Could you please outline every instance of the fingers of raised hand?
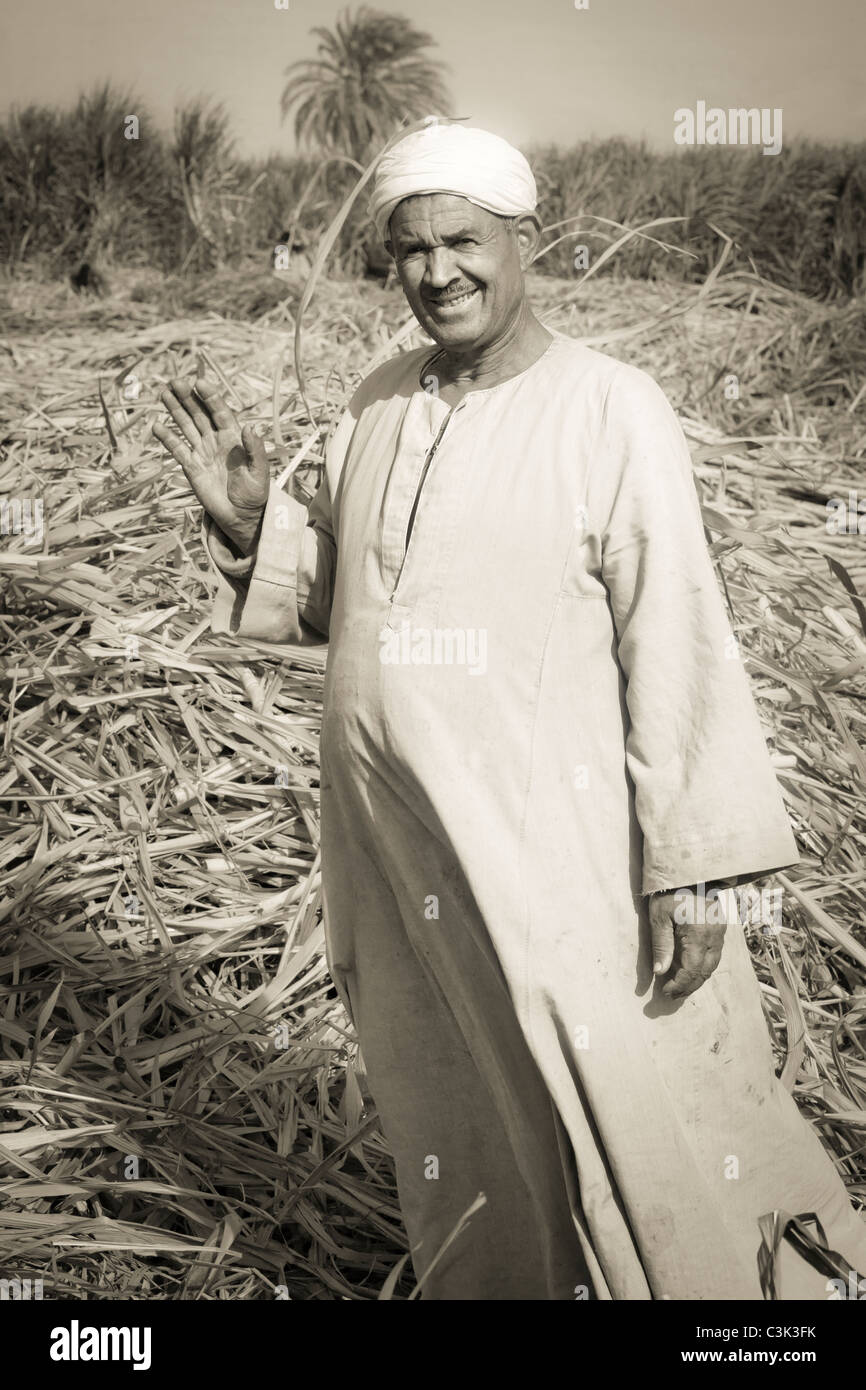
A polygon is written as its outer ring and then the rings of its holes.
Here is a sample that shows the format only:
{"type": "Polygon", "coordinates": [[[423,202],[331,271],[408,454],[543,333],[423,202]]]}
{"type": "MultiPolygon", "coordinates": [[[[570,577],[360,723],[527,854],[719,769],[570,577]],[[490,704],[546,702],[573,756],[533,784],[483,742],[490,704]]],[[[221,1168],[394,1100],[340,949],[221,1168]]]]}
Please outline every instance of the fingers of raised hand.
{"type": "Polygon", "coordinates": [[[155,438],[163,445],[182,468],[188,477],[195,467],[190,448],[175,435],[163,423],[157,422],[152,426],[152,432],[155,438]]]}
{"type": "Polygon", "coordinates": [[[160,393],[159,398],[183,436],[194,449],[201,444],[201,433],[197,428],[190,413],[177,389],[181,383],[173,382],[171,386],[163,389],[160,393]]]}
{"type": "Polygon", "coordinates": [[[192,385],[182,379],[174,379],[171,383],[172,390],[182,409],[186,412],[198,434],[202,438],[209,438],[213,433],[210,416],[203,407],[192,385]]]}
{"type": "Polygon", "coordinates": [[[229,429],[236,424],[235,418],[219,391],[218,384],[210,378],[198,377],[195,382],[195,391],[207,410],[215,430],[229,429]]]}
{"type": "Polygon", "coordinates": [[[267,455],[263,439],[252,424],[246,424],[241,431],[241,440],[247,461],[253,474],[268,478],[268,466],[267,455]]]}

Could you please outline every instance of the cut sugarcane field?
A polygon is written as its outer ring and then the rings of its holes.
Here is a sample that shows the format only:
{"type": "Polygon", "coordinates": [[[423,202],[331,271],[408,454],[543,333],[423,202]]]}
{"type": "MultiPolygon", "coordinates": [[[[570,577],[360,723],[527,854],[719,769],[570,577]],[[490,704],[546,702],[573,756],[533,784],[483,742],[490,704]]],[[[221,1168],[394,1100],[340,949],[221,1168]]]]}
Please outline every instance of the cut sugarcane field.
{"type": "MultiPolygon", "coordinates": [[[[248,163],[232,154],[220,113],[194,106],[176,122],[175,143],[123,141],[122,114],[141,107],[105,88],[66,116],[36,107],[0,125],[0,188],[6,188],[0,286],[0,553],[3,737],[0,765],[0,1274],[43,1280],[49,1298],[370,1300],[418,1298],[389,1154],[354,1033],[326,970],[322,919],[318,742],[327,645],[294,646],[213,634],[208,617],[215,581],[201,537],[202,513],[181,471],[151,435],[166,383],[204,373],[220,381],[230,409],[264,434],[273,477],[308,503],[320,482],[328,433],[358,382],[389,357],[427,343],[388,264],[378,264],[363,213],[370,152],[348,146],[344,160],[248,163]],[[89,201],[77,223],[64,204],[72,174],[89,201]],[[40,187],[21,172],[32,159],[46,161],[40,187]],[[49,168],[52,129],[69,156],[49,168]]],[[[866,195],[866,147],[788,147],[774,160],[752,151],[654,153],[614,140],[536,153],[543,244],[527,275],[530,304],[544,325],[651,373],[676,408],[690,447],[710,552],[795,834],[801,863],[765,878],[737,904],[758,979],[779,1075],[827,1149],[858,1210],[866,1208],[866,195]]]]}

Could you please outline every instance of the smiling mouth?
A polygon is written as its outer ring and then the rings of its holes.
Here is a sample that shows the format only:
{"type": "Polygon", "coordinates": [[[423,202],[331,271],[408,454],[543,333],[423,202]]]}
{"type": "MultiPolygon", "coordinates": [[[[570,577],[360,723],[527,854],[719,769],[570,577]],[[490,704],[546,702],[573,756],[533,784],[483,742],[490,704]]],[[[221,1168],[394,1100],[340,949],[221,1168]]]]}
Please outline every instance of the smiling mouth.
{"type": "Polygon", "coordinates": [[[436,301],[430,301],[430,306],[434,312],[461,306],[465,304],[478,293],[477,287],[464,292],[459,295],[436,301]]]}

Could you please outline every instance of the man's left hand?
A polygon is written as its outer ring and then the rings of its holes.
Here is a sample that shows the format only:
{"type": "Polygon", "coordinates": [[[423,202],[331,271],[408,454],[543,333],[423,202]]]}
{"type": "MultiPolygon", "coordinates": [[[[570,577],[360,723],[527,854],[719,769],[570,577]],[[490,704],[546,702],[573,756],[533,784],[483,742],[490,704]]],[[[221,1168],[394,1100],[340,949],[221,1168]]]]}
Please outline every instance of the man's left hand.
{"type": "Polygon", "coordinates": [[[705,912],[700,912],[697,889],[693,886],[650,895],[649,918],[652,937],[654,976],[661,977],[674,968],[674,975],[663,985],[661,993],[668,998],[680,998],[695,992],[715,970],[721,957],[726,925],[723,899],[717,903],[714,889],[709,889],[704,902],[705,912]],[[711,922],[698,920],[703,916],[711,916],[711,922]]]}

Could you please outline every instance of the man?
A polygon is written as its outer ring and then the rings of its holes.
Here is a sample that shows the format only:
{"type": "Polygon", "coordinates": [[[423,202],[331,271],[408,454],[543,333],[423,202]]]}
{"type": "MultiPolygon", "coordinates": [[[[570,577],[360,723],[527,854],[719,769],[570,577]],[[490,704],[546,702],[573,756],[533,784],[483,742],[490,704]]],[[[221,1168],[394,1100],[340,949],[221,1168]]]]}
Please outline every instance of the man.
{"type": "MultiPolygon", "coordinates": [[[[308,510],[270,482],[262,441],[236,421],[210,385],[178,383],[162,397],[185,439],[157,427],[209,515],[208,544],[220,576],[213,630],[297,643],[329,636],[321,747],[322,856],[328,966],[358,1033],[372,1091],[396,1162],[401,1208],[427,1299],[760,1299],[758,1218],[777,1208],[820,1216],[829,1244],[862,1270],[866,1264],[864,1229],[821,1145],[778,1082],[744,934],[697,909],[697,884],[763,874],[798,858],[704,539],[687,444],[667,399],[648,376],[545,328],[527,305],[523,276],[540,238],[534,179],[524,157],[494,134],[434,123],[394,144],[378,164],[370,208],[416,318],[436,345],[394,357],[364,379],[331,437],[322,485],[308,510]],[[479,1192],[486,1202],[460,1227],[479,1192]]],[[[827,1281],[783,1241],[780,1297],[827,1298],[827,1281]]]]}

